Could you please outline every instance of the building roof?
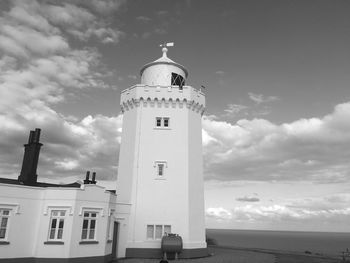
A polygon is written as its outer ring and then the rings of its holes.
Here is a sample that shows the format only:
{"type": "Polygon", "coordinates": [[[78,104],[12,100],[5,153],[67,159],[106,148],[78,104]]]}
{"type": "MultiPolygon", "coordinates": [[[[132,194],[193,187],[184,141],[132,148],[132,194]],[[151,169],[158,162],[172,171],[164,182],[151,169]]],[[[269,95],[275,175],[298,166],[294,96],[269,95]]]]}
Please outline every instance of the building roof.
{"type": "Polygon", "coordinates": [[[36,187],[61,187],[76,188],[80,188],[81,185],[77,182],[72,183],[68,184],[56,184],[40,182],[36,182],[34,185],[30,185],[24,184],[17,179],[1,178],[0,179],[0,184],[9,184],[20,185],[24,185],[36,187]]]}

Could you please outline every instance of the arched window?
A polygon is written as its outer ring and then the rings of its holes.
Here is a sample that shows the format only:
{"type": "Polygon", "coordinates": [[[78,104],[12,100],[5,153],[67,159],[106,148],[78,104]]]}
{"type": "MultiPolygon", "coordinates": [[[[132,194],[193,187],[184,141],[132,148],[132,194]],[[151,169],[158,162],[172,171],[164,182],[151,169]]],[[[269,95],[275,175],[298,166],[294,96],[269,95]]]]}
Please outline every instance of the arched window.
{"type": "Polygon", "coordinates": [[[172,73],[171,84],[171,85],[175,86],[179,86],[179,89],[183,89],[182,88],[185,84],[185,80],[181,75],[174,73],[172,73]]]}

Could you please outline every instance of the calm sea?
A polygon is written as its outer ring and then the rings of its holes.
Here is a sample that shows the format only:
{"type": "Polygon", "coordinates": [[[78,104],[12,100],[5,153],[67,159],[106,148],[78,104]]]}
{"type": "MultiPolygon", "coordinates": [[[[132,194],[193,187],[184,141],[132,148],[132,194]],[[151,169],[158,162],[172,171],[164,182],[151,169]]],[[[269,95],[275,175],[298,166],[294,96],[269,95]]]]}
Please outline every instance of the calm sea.
{"type": "Polygon", "coordinates": [[[309,251],[313,253],[316,253],[332,255],[338,255],[347,248],[350,248],[350,233],[340,233],[318,232],[303,232],[281,231],[242,230],[206,229],[207,236],[216,240],[218,245],[245,248],[255,248],[302,252],[309,251]]]}

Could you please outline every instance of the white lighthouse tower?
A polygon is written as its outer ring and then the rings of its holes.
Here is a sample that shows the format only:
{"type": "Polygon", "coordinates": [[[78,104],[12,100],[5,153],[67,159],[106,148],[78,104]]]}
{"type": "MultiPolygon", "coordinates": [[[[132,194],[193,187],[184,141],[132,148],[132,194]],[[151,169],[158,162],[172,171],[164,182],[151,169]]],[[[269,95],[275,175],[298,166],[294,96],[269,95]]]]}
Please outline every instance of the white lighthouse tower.
{"type": "Polygon", "coordinates": [[[185,67],[167,57],[167,45],[161,45],[163,54],[161,58],[142,67],[141,72],[141,83],[121,91],[121,107],[123,114],[122,140],[121,144],[117,185],[118,205],[116,209],[117,219],[119,223],[118,257],[161,257],[161,242],[162,236],[168,233],[174,233],[180,235],[183,241],[183,251],[179,256],[185,258],[207,256],[207,248],[205,238],[204,203],[201,122],[201,117],[205,108],[205,96],[202,91],[185,84],[188,73],[185,67]]]}

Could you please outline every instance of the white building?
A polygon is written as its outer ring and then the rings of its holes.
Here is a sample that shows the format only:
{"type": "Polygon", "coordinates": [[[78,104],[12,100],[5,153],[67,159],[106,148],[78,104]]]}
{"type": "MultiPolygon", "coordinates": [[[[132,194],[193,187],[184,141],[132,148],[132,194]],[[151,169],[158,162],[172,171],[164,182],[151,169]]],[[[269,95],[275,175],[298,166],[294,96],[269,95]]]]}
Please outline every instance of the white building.
{"type": "Polygon", "coordinates": [[[84,263],[88,262],[101,263],[109,262],[116,257],[116,250],[118,225],[115,218],[116,194],[96,185],[95,174],[90,181],[88,177],[84,182],[64,185],[59,185],[37,182],[36,172],[40,148],[43,145],[39,142],[40,130],[31,131],[28,144],[25,145],[25,151],[21,173],[18,180],[12,179],[0,178],[0,262],[18,262],[22,263],[31,262],[55,263],[64,262],[84,263]]]}
{"type": "Polygon", "coordinates": [[[117,184],[118,204],[116,209],[117,217],[121,224],[118,251],[118,256],[135,257],[161,257],[161,239],[164,234],[169,232],[179,234],[183,241],[183,250],[179,257],[185,258],[207,256],[207,250],[205,236],[203,177],[202,172],[202,152],[201,119],[205,106],[205,94],[200,90],[184,84],[189,72],[182,66],[167,57],[167,48],[163,47],[163,56],[159,59],[144,66],[141,70],[141,83],[122,91],[121,96],[121,107],[124,114],[123,118],[122,137],[117,184]]]}
{"type": "Polygon", "coordinates": [[[0,233],[0,262],[95,262],[108,262],[114,257],[112,248],[113,242],[114,212],[116,200],[116,195],[94,184],[84,185],[80,188],[72,187],[43,187],[0,183],[0,222],[1,226],[0,233]]]}

